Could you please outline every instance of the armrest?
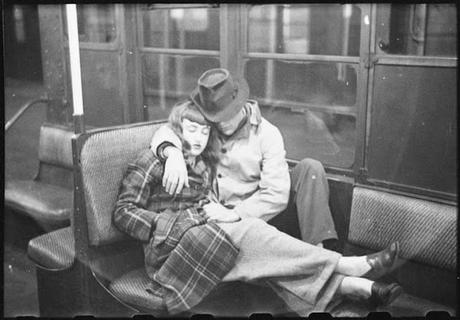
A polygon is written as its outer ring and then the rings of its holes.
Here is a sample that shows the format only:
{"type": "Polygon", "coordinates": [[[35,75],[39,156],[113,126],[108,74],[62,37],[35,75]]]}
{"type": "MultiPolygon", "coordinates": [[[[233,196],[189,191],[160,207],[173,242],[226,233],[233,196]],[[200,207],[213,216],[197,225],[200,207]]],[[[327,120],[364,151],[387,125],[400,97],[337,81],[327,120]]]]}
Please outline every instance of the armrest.
{"type": "Polygon", "coordinates": [[[27,102],[19,109],[16,113],[5,125],[5,134],[10,128],[29,108],[37,104],[44,103],[48,103],[50,100],[47,98],[37,98],[39,99],[34,99],[27,102]]]}

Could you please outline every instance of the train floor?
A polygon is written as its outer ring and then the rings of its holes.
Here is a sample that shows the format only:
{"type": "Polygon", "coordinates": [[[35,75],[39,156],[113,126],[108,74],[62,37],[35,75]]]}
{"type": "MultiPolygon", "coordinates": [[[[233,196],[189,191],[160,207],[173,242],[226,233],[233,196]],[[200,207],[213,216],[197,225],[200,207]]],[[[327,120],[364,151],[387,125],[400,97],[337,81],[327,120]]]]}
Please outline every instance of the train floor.
{"type": "MultiPolygon", "coordinates": [[[[35,265],[27,257],[26,251],[29,238],[35,236],[37,231],[34,225],[26,221],[15,213],[4,209],[4,235],[3,258],[4,280],[3,285],[4,295],[3,308],[5,317],[28,316],[39,316],[35,265]]],[[[4,160],[4,179],[32,179],[36,173],[38,162],[38,143],[39,129],[45,118],[45,106],[38,105],[27,111],[24,115],[4,136],[4,160]]],[[[4,86],[5,104],[4,115],[6,123],[22,105],[29,100],[40,97],[43,93],[43,87],[41,83],[21,81],[12,79],[5,79],[4,86]]]]}
{"type": "Polygon", "coordinates": [[[3,262],[4,278],[3,288],[4,298],[3,305],[5,317],[30,316],[39,316],[39,309],[37,291],[36,268],[33,262],[28,259],[27,254],[27,246],[28,240],[38,234],[32,221],[28,221],[23,217],[17,214],[7,210],[4,217],[4,258],[3,262]]]}

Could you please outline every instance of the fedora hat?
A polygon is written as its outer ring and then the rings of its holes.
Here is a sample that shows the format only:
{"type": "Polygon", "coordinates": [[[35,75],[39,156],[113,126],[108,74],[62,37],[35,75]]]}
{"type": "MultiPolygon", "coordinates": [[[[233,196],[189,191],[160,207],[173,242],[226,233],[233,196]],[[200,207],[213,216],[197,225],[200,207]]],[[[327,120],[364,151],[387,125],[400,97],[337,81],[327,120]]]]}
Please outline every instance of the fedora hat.
{"type": "Polygon", "coordinates": [[[237,80],[233,79],[228,70],[220,68],[215,69],[211,69],[203,73],[197,82],[197,86],[192,92],[190,96],[191,100],[195,103],[203,114],[209,121],[214,122],[228,121],[232,118],[241,110],[249,95],[249,88],[246,80],[242,78],[237,80]]]}

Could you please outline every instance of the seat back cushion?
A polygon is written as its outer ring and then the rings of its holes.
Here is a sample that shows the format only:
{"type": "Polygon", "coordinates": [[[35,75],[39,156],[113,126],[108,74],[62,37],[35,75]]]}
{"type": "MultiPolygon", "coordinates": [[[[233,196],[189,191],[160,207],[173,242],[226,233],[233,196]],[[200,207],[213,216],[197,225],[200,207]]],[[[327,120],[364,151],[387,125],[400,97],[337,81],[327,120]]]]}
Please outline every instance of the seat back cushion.
{"type": "Polygon", "coordinates": [[[80,162],[84,195],[86,206],[86,215],[88,227],[89,244],[95,246],[111,243],[124,238],[123,234],[112,224],[112,215],[118,195],[120,185],[128,164],[135,160],[140,151],[149,147],[152,136],[162,123],[145,123],[138,125],[132,125],[112,128],[107,130],[88,133],[81,147],[80,162]]]}
{"type": "Polygon", "coordinates": [[[354,187],[348,241],[356,245],[377,250],[381,249],[393,241],[399,240],[401,247],[401,254],[404,258],[451,270],[456,270],[457,238],[457,208],[453,206],[442,204],[360,187],[354,187]]]}
{"type": "Polygon", "coordinates": [[[73,168],[72,151],[72,145],[71,143],[74,132],[69,128],[64,126],[52,124],[43,124],[40,129],[39,150],[39,160],[45,163],[59,166],[71,169],[73,168]]]}

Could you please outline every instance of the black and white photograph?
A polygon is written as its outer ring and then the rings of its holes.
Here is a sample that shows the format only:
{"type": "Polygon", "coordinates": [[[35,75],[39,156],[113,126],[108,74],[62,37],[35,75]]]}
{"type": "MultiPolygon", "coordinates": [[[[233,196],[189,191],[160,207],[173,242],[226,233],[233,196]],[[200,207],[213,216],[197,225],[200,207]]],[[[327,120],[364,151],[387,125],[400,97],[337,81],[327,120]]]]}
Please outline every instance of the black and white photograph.
{"type": "Polygon", "coordinates": [[[456,2],[314,3],[258,3],[54,2],[2,0],[4,93],[3,317],[67,317],[84,316],[128,318],[138,315],[187,318],[197,315],[248,318],[252,315],[301,318],[324,312],[334,317],[364,317],[377,312],[395,317],[458,316],[457,110],[458,106],[458,6],[456,2]]]}

